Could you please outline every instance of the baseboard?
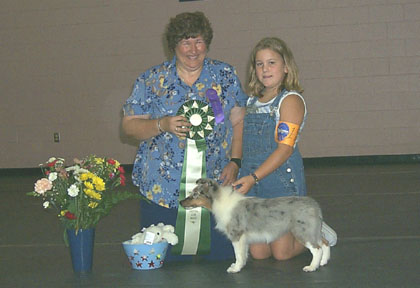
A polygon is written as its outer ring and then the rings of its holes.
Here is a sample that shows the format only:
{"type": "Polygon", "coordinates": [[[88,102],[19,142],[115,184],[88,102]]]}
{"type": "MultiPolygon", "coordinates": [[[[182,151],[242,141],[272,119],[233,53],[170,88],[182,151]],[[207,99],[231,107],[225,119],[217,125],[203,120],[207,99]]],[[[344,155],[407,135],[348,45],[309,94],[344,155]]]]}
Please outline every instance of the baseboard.
{"type": "MultiPolygon", "coordinates": [[[[367,165],[390,164],[401,164],[420,163],[420,154],[405,154],[401,155],[378,155],[356,156],[347,156],[325,157],[318,157],[304,158],[303,161],[305,166],[326,166],[349,165],[367,165]]],[[[27,175],[42,175],[40,168],[0,168],[0,176],[13,176],[18,175],[24,173],[27,175]]],[[[127,173],[131,173],[133,168],[133,164],[122,164],[127,173]]]]}
{"type": "Polygon", "coordinates": [[[390,164],[399,164],[420,163],[420,154],[405,154],[403,155],[378,155],[356,156],[346,156],[311,158],[304,158],[303,160],[305,166],[318,166],[327,165],[331,166],[338,165],[367,165],[390,164]]]}

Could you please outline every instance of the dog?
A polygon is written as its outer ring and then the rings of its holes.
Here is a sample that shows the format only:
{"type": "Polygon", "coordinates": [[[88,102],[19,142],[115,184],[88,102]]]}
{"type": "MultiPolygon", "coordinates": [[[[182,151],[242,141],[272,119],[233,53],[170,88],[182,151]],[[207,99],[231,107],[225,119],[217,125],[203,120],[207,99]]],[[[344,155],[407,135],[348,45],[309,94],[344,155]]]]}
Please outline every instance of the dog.
{"type": "Polygon", "coordinates": [[[180,201],[180,205],[186,208],[204,207],[211,211],[216,221],[216,228],[227,236],[232,243],[235,255],[235,262],[227,269],[227,273],[238,273],[247,263],[249,243],[269,243],[291,231],[297,240],[310,250],[312,257],[310,265],[303,267],[303,271],[308,272],[316,271],[319,267],[327,264],[330,258],[330,248],[327,243],[323,241],[321,236],[322,216],[321,210],[318,204],[314,199],[304,196],[294,196],[265,199],[256,197],[248,197],[236,191],[231,186],[220,186],[216,181],[206,178],[202,178],[196,181],[196,186],[188,197],[180,201]]]}

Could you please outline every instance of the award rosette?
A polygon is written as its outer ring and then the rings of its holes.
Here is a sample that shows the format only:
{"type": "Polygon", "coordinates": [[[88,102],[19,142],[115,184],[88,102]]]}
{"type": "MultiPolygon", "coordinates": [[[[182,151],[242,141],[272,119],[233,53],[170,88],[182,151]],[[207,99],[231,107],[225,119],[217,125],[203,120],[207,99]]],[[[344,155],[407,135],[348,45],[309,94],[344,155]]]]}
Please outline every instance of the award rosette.
{"type": "MultiPolygon", "coordinates": [[[[198,179],[206,177],[206,163],[205,159],[206,153],[206,136],[212,132],[215,124],[215,119],[213,111],[208,103],[198,100],[189,100],[180,107],[177,114],[186,117],[192,125],[186,139],[183,167],[180,185],[179,198],[181,200],[189,196],[195,186],[198,179]]],[[[175,231],[179,239],[178,244],[172,247],[172,253],[175,254],[187,255],[206,254],[210,252],[210,214],[208,210],[200,207],[187,210],[179,205],[175,231]]]]}

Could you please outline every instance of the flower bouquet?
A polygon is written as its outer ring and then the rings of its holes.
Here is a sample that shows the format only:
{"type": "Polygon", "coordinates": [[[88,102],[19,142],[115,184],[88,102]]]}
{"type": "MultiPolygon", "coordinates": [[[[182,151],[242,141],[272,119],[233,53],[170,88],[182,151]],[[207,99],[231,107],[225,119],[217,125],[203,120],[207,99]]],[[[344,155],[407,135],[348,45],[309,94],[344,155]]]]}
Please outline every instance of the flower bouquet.
{"type": "Polygon", "coordinates": [[[55,209],[60,220],[64,226],[64,241],[70,248],[74,272],[87,272],[91,270],[95,227],[100,220],[110,212],[111,208],[120,202],[127,199],[145,199],[141,194],[121,190],[116,187],[125,185],[125,171],[118,161],[110,158],[99,158],[94,155],[90,155],[81,160],[75,159],[74,165],[65,167],[65,159],[52,157],[44,164],[40,165],[44,176],[35,183],[34,190],[26,195],[42,198],[44,209],[55,209]]]}

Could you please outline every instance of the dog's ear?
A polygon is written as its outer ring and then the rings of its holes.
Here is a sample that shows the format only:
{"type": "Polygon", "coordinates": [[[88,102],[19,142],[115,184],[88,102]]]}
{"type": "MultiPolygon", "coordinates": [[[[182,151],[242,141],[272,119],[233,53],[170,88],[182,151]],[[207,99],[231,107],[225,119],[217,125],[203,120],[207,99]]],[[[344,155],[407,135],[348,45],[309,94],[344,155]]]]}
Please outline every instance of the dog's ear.
{"type": "Polygon", "coordinates": [[[197,180],[196,183],[197,184],[198,184],[202,185],[207,183],[209,179],[205,178],[201,178],[197,180]]]}
{"type": "Polygon", "coordinates": [[[213,179],[209,179],[209,185],[211,185],[216,191],[219,187],[219,183],[215,180],[213,179]]]}

